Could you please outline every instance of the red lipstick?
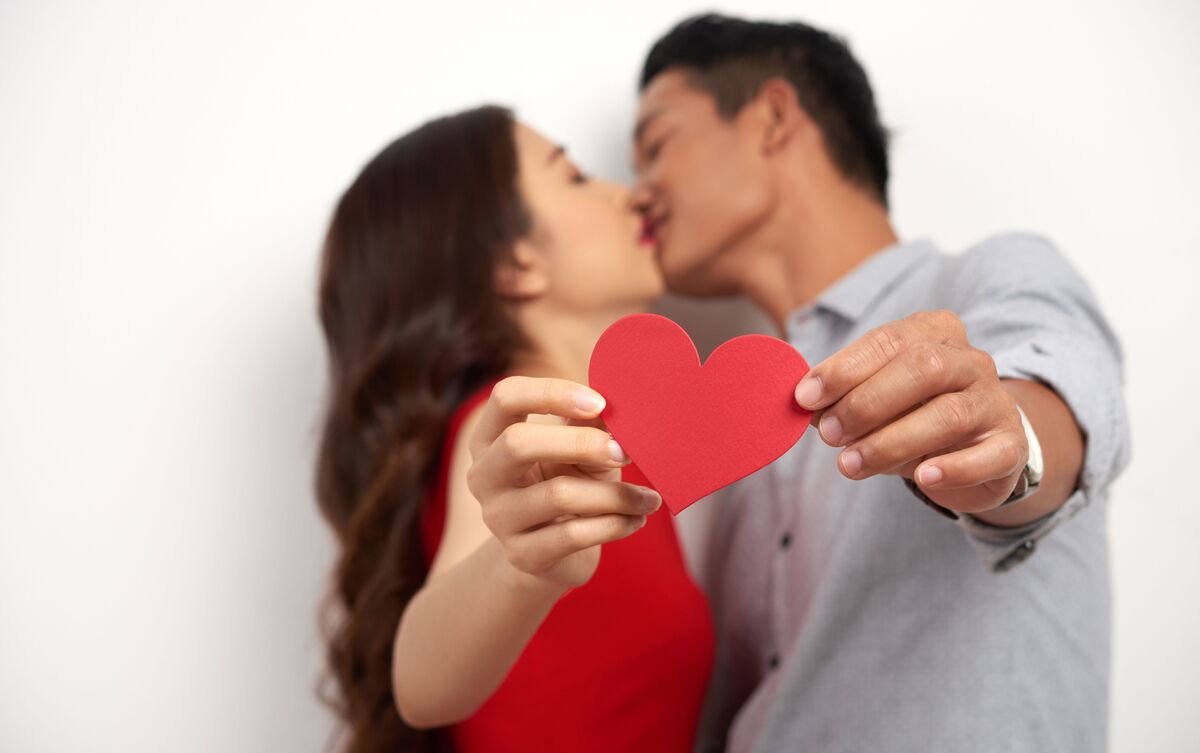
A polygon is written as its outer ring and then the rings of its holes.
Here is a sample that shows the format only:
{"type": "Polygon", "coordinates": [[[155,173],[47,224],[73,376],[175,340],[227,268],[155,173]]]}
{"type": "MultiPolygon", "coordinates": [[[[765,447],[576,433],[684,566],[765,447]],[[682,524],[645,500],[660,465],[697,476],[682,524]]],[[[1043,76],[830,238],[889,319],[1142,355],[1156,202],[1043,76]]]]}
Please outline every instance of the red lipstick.
{"type": "Polygon", "coordinates": [[[645,245],[657,245],[657,239],[655,233],[654,223],[649,217],[644,217],[642,221],[642,230],[639,238],[639,242],[645,245]]]}

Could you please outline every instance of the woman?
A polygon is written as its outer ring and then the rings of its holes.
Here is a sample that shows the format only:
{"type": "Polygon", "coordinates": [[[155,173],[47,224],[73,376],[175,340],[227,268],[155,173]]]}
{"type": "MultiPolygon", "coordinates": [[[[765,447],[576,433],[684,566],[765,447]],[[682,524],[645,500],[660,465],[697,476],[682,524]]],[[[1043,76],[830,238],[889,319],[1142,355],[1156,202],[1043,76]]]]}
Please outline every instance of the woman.
{"type": "Polygon", "coordinates": [[[589,353],[604,328],[622,315],[644,310],[662,291],[653,242],[622,188],[583,176],[560,149],[498,107],[486,107],[431,122],[392,143],[370,162],[342,197],[329,228],[320,283],[320,313],[331,361],[331,391],[318,462],[317,491],[322,511],[340,539],[328,651],[350,751],[434,750],[491,751],[690,750],[711,660],[712,631],[704,598],[687,574],[671,520],[654,491],[599,423],[603,399],[585,386],[589,353]]]}

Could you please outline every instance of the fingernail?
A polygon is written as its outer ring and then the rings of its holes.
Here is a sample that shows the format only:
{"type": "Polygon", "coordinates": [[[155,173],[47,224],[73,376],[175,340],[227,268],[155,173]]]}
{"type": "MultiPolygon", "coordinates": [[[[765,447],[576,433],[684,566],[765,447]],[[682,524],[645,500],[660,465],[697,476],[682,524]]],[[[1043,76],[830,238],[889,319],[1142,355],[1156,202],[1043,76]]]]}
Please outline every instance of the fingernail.
{"type": "Polygon", "coordinates": [[[810,408],[815,406],[821,398],[822,390],[821,378],[817,377],[804,377],[795,390],[795,397],[796,401],[801,407],[810,408]]]}
{"type": "Polygon", "coordinates": [[[610,456],[614,462],[623,463],[629,459],[622,447],[614,440],[608,440],[608,451],[610,456]]]}
{"type": "Polygon", "coordinates": [[[578,408],[586,412],[598,412],[602,410],[605,405],[604,399],[594,392],[578,391],[575,397],[575,400],[578,408]]]}
{"type": "Polygon", "coordinates": [[[653,490],[648,488],[642,488],[641,492],[646,501],[648,509],[652,510],[657,509],[661,501],[661,498],[659,494],[653,490]]]}
{"type": "Polygon", "coordinates": [[[942,470],[936,466],[923,466],[917,470],[917,480],[920,485],[925,486],[936,484],[942,480],[944,475],[942,470]]]}
{"type": "Polygon", "coordinates": [[[839,444],[843,437],[843,430],[839,419],[835,415],[828,414],[823,416],[819,424],[819,431],[823,439],[828,443],[835,445],[839,444]]]}
{"type": "Polygon", "coordinates": [[[841,464],[844,472],[851,477],[855,476],[862,470],[862,457],[859,451],[855,450],[846,450],[840,455],[841,464]]]}

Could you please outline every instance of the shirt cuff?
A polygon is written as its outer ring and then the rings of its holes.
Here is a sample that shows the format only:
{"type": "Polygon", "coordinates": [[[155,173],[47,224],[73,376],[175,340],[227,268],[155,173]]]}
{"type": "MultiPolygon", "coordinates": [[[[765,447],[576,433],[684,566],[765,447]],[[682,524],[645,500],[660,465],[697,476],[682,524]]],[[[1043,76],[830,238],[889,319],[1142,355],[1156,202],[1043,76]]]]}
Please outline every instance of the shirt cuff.
{"type": "Polygon", "coordinates": [[[1060,524],[1072,517],[1089,504],[1086,491],[1080,487],[1059,508],[1043,517],[1017,527],[1004,527],[992,525],[969,514],[960,514],[957,521],[986,567],[995,572],[1006,572],[1030,557],[1036,550],[1038,542],[1060,524]]]}
{"type": "Polygon", "coordinates": [[[1079,370],[1090,368],[1085,353],[1060,353],[1056,359],[1033,342],[995,355],[998,375],[1001,379],[1012,378],[1041,382],[1053,389],[1068,406],[1087,440],[1078,487],[1059,508],[1045,516],[1018,527],[1009,528],[992,525],[969,515],[960,515],[957,521],[986,565],[994,572],[1004,572],[1021,563],[1035,552],[1039,541],[1090,503],[1094,490],[1103,488],[1111,474],[1111,468],[1121,462],[1114,457],[1119,452],[1120,444],[1112,439],[1121,435],[1121,416],[1110,401],[1094,399],[1082,386],[1088,383],[1079,370]]]}

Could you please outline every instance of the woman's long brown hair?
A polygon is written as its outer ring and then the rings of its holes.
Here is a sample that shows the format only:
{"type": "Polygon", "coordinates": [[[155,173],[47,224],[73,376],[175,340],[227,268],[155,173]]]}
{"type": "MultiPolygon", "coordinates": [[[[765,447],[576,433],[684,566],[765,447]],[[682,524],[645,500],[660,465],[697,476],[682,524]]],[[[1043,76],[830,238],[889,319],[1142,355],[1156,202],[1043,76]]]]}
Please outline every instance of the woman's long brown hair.
{"type": "Polygon", "coordinates": [[[526,343],[495,291],[497,269],[530,223],[517,186],[517,161],[511,112],[497,107],[484,107],[430,122],[394,141],[366,165],[338,202],[325,242],[319,288],[319,314],[329,354],[329,391],[314,481],[320,510],[337,535],[341,550],[322,617],[330,668],[321,694],[344,722],[339,750],[358,753],[436,750],[444,740],[406,726],[395,708],[391,679],[393,637],[404,608],[427,577],[418,534],[419,512],[438,461],[448,419],[457,405],[477,387],[508,370],[513,354],[526,343]]]}

